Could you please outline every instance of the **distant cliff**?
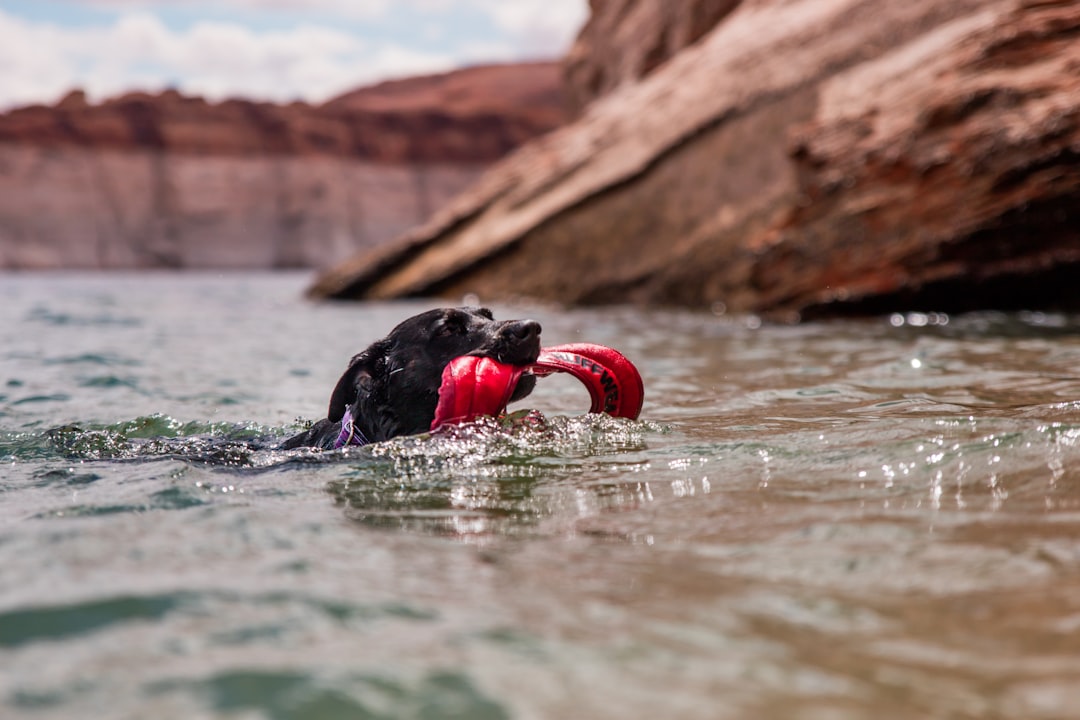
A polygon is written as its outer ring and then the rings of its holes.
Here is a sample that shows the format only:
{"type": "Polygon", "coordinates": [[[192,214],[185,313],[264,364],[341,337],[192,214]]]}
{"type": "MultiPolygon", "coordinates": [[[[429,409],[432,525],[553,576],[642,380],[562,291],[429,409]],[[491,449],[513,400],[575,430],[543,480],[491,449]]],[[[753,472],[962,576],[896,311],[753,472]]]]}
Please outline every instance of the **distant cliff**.
{"type": "Polygon", "coordinates": [[[388,82],[351,92],[322,105],[278,105],[239,100],[211,103],[170,91],[157,95],[135,93],[92,105],[77,91],[55,106],[28,106],[0,115],[0,268],[222,267],[247,268],[323,266],[390,239],[417,224],[474,181],[483,168],[517,146],[564,123],[566,108],[559,65],[552,62],[474,67],[446,74],[388,82]]]}
{"type": "Polygon", "coordinates": [[[1080,5],[1074,0],[783,0],[592,0],[593,15],[567,60],[568,78],[580,115],[574,122],[517,150],[424,225],[373,251],[359,254],[322,275],[310,291],[319,297],[368,298],[474,293],[483,298],[530,296],[568,303],[651,302],[772,313],[790,319],[824,313],[1070,306],[1080,303],[1080,36],[1080,5]]]}

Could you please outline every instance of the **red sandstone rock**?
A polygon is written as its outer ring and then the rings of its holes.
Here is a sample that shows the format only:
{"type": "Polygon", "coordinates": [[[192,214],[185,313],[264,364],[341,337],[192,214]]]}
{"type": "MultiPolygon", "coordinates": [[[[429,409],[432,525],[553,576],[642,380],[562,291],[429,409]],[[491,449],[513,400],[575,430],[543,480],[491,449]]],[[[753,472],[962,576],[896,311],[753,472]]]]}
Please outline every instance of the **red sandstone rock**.
{"type": "Polygon", "coordinates": [[[558,63],[549,62],[475,67],[449,73],[391,82],[357,90],[316,107],[298,102],[286,106],[232,99],[217,104],[169,90],[158,95],[132,93],[95,105],[88,104],[81,92],[72,93],[55,107],[33,106],[0,114],[0,143],[57,147],[82,147],[113,150],[158,150],[184,154],[261,156],[273,154],[320,154],[390,163],[484,163],[494,161],[515,147],[562,124],[567,116],[558,63]]]}
{"type": "Polygon", "coordinates": [[[681,50],[699,41],[737,6],[741,0],[665,0],[661,2],[634,0],[590,0],[590,17],[564,61],[569,97],[575,110],[580,111],[590,102],[625,83],[639,81],[681,50]]]}
{"type": "Polygon", "coordinates": [[[470,67],[442,74],[387,81],[347,93],[326,103],[325,108],[352,112],[421,113],[436,111],[453,117],[462,117],[488,115],[521,118],[547,129],[555,128],[566,120],[566,101],[559,62],[534,62],[509,65],[486,65],[470,67]]]}
{"type": "Polygon", "coordinates": [[[81,92],[71,93],[55,107],[31,106],[0,115],[0,268],[250,268],[323,267],[388,240],[423,222],[439,207],[474,181],[483,167],[516,146],[560,124],[564,116],[559,65],[553,62],[475,68],[365,87],[316,108],[299,102],[286,106],[235,100],[215,104],[169,91],[156,95],[134,93],[92,106],[81,92]]]}
{"type": "Polygon", "coordinates": [[[1080,3],[1027,0],[941,28],[890,62],[870,63],[823,86],[816,118],[793,131],[792,156],[797,171],[799,200],[770,228],[753,239],[754,267],[750,278],[757,306],[815,312],[852,305],[866,310],[917,304],[924,307],[1009,307],[1019,304],[1078,305],[1075,281],[1080,278],[1080,3]]]}
{"type": "Polygon", "coordinates": [[[885,4],[871,0],[745,0],[710,33],[637,82],[628,82],[589,106],[580,120],[520,149],[421,228],[323,275],[311,290],[317,296],[380,298],[473,292],[485,299],[524,295],[572,303],[636,300],[784,314],[926,306],[937,309],[1076,302],[1080,267],[1080,4],[1063,0],[918,0],[885,4]]]}
{"type": "Polygon", "coordinates": [[[438,207],[472,183],[483,169],[481,165],[437,164],[394,165],[321,155],[283,156],[210,156],[143,150],[116,150],[0,144],[0,268],[29,269],[173,268],[236,269],[324,267],[347,258],[361,248],[375,246],[425,220],[438,207]]]}

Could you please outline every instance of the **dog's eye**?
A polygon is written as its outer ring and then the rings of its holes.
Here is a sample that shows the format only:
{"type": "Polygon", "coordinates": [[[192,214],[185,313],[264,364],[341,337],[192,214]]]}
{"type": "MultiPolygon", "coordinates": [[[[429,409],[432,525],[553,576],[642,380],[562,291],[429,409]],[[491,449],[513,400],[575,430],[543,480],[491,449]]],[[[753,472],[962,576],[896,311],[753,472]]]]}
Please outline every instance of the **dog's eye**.
{"type": "Polygon", "coordinates": [[[439,337],[448,337],[454,335],[464,334],[466,331],[465,325],[461,317],[453,316],[449,316],[439,321],[434,330],[434,334],[439,337]]]}

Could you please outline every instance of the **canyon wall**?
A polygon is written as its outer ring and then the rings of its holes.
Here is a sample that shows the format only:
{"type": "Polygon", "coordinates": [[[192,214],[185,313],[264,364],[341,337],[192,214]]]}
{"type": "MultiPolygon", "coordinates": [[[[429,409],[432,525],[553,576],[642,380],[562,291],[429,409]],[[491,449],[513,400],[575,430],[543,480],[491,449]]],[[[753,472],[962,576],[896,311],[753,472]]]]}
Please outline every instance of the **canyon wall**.
{"type": "Polygon", "coordinates": [[[574,110],[579,113],[591,102],[625,84],[636,82],[650,74],[683,49],[694,44],[704,37],[725,17],[738,6],[741,0],[591,0],[589,18],[563,62],[569,100],[574,110]]]}
{"type": "MultiPolygon", "coordinates": [[[[1071,0],[916,0],[888,4],[870,0],[742,0],[699,39],[683,32],[686,45],[651,67],[617,45],[624,36],[667,48],[662,22],[651,39],[639,18],[662,7],[646,0],[593,1],[594,9],[612,11],[608,33],[584,33],[578,48],[603,82],[585,81],[577,92],[585,100],[604,87],[612,88],[586,105],[576,121],[514,152],[424,225],[371,252],[359,254],[320,276],[310,292],[317,297],[374,298],[475,293],[483,299],[528,296],[566,303],[648,302],[765,313],[792,319],[823,314],[896,310],[1080,306],[1074,287],[1080,279],[1080,3],[1071,0]]],[[[673,12],[696,3],[663,5],[673,12]]]]}
{"type": "Polygon", "coordinates": [[[483,166],[479,164],[449,163],[390,164],[326,156],[195,156],[156,150],[112,150],[75,147],[45,148],[37,146],[0,145],[0,267],[17,269],[198,268],[291,268],[322,267],[338,262],[365,247],[373,247],[425,221],[433,211],[474,182],[483,166]]]}
{"type": "Polygon", "coordinates": [[[323,267],[402,234],[473,183],[482,169],[522,143],[563,123],[566,114],[560,70],[554,62],[469,68],[452,73],[389,82],[351,92],[322,105],[278,105],[237,100],[215,103],[169,91],[158,95],[135,93],[93,105],[76,91],[55,106],[25,107],[0,115],[0,268],[270,268],[323,267]]]}

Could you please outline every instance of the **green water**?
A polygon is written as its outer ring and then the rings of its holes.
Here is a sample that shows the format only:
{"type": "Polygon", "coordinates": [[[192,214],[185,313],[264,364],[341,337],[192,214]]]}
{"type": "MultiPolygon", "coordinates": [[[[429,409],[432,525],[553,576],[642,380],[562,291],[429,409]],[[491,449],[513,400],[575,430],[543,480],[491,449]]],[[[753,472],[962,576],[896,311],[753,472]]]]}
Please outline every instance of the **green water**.
{"type": "Polygon", "coordinates": [[[0,718],[1070,718],[1080,708],[1080,316],[1038,314],[912,315],[787,327],[705,312],[494,306],[498,317],[530,316],[542,321],[544,344],[587,341],[616,346],[639,365],[647,390],[642,422],[584,415],[589,397],[568,377],[546,378],[524,406],[542,410],[548,423],[524,428],[489,423],[342,452],[276,451],[273,444],[324,413],[329,392],[350,356],[429,303],[317,305],[301,301],[301,275],[4,275],[0,288],[0,718]]]}

